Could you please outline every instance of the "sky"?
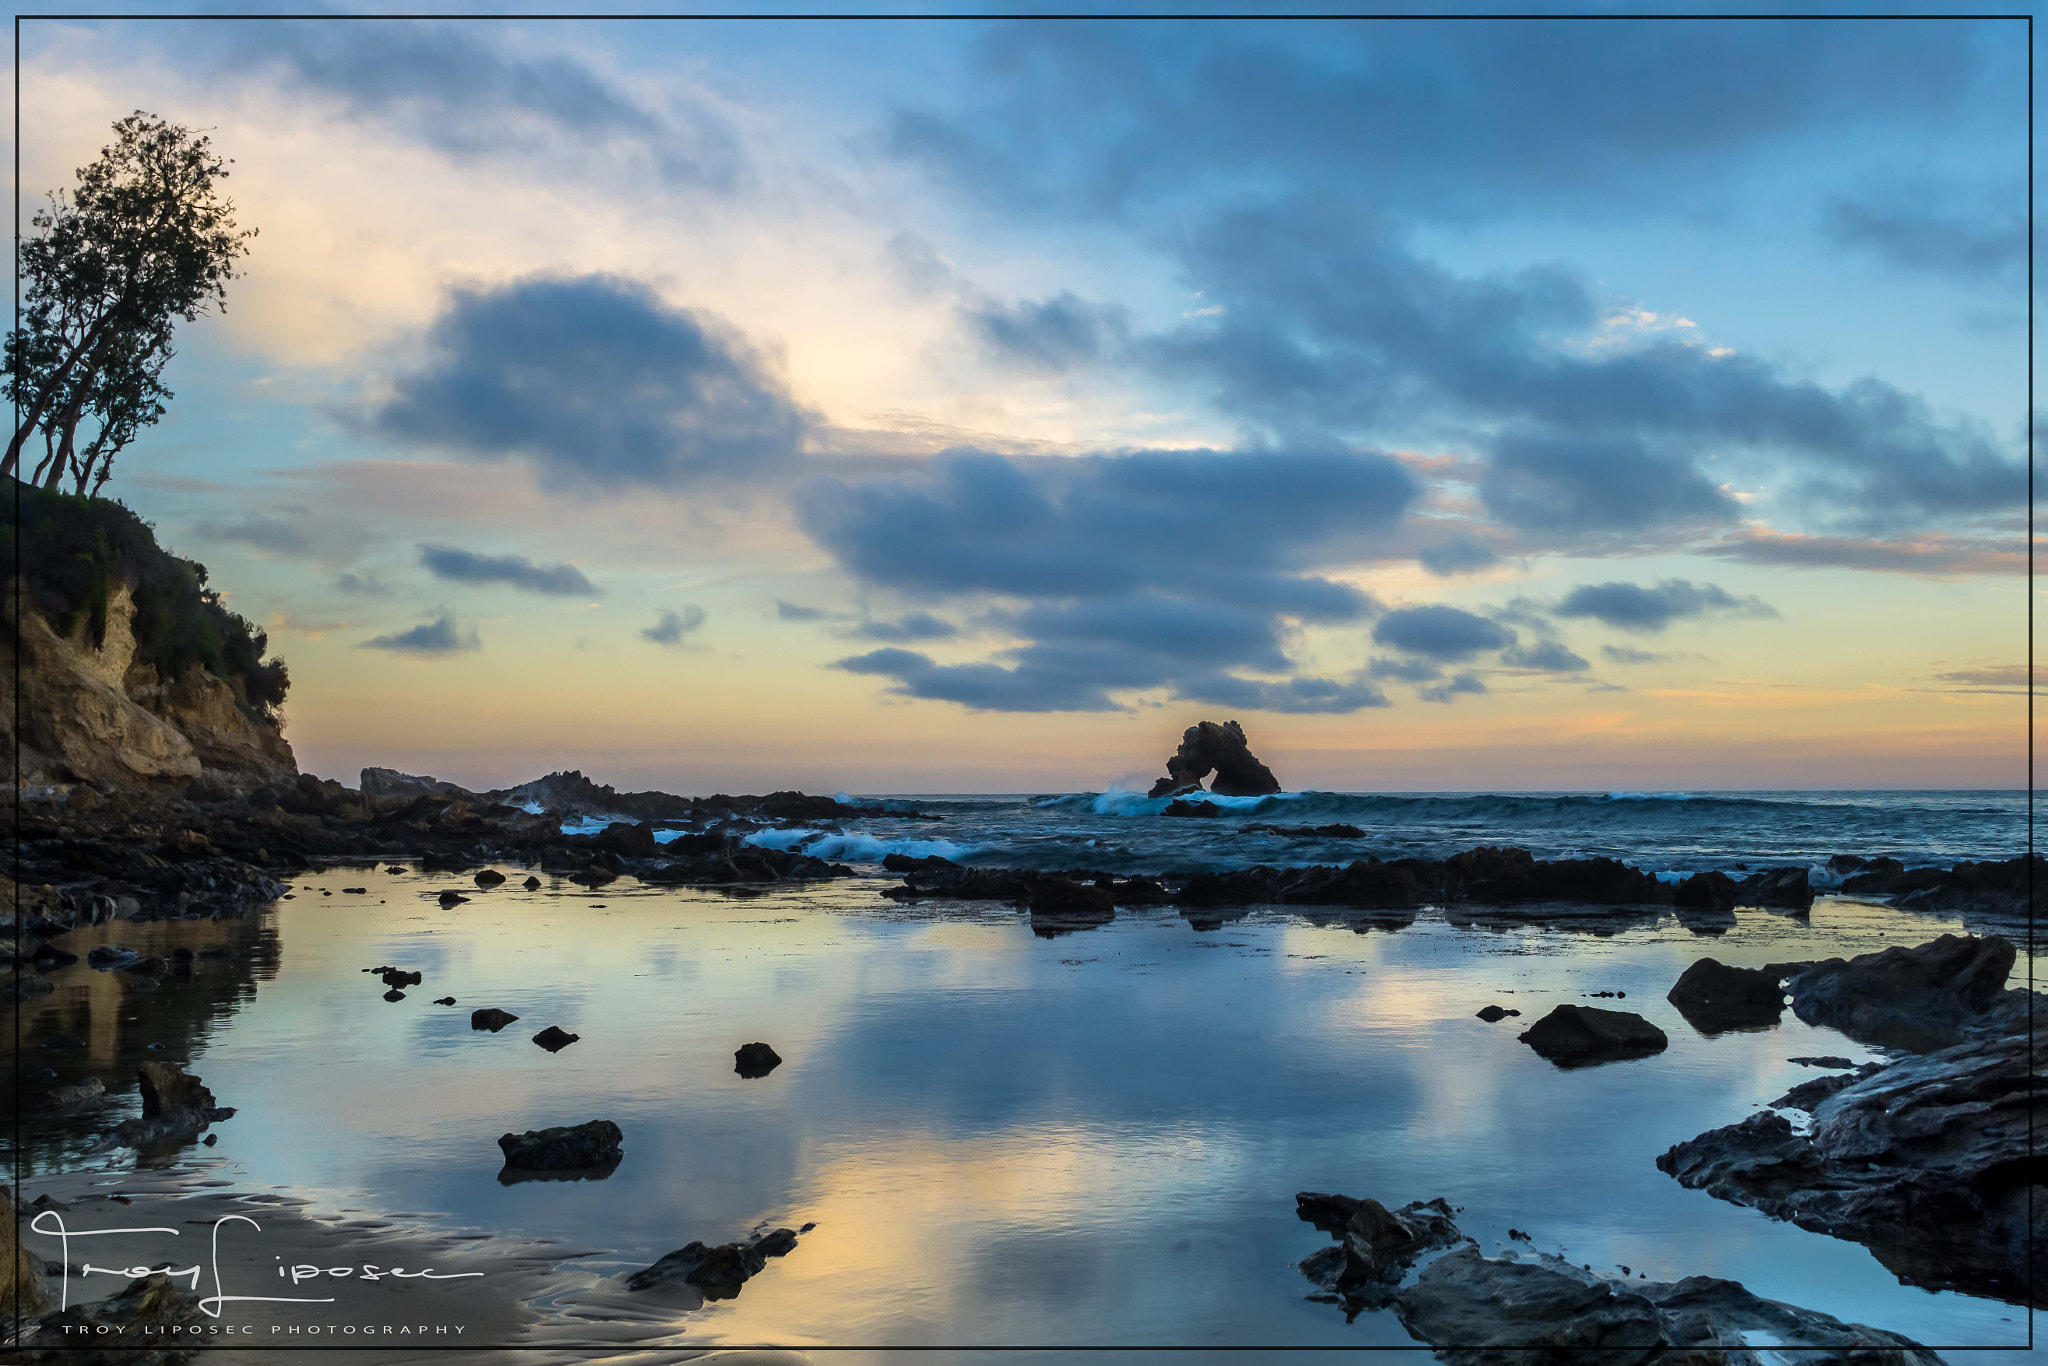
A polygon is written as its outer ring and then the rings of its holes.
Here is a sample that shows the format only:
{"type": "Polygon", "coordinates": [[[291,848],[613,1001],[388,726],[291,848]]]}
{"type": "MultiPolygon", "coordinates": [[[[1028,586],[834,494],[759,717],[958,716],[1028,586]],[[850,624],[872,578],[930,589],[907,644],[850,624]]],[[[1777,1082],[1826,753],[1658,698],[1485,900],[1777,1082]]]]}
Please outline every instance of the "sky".
{"type": "Polygon", "coordinates": [[[1017,792],[1146,784],[1195,720],[1236,718],[1287,787],[1379,791],[2007,787],[2026,783],[2028,34],[2023,19],[695,20],[386,19],[28,20],[20,37],[21,200],[64,186],[134,108],[205,130],[234,164],[227,188],[257,239],[222,313],[181,326],[168,417],[124,452],[110,487],[268,633],[293,674],[285,728],[303,769],[349,782],[367,764],[493,787],[569,766],[619,786],[704,791],[1017,792]]]}

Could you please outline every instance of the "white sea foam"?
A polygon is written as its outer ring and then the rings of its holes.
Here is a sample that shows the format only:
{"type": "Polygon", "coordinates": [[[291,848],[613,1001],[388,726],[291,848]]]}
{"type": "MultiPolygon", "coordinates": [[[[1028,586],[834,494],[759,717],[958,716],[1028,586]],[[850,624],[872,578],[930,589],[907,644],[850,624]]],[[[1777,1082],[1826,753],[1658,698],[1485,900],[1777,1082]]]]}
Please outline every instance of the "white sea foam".
{"type": "Polygon", "coordinates": [[[743,843],[785,851],[799,851],[822,859],[861,863],[877,863],[890,854],[899,854],[914,858],[937,856],[956,861],[980,851],[983,846],[957,843],[946,839],[883,838],[860,831],[841,833],[805,828],[759,830],[745,837],[743,843]]]}

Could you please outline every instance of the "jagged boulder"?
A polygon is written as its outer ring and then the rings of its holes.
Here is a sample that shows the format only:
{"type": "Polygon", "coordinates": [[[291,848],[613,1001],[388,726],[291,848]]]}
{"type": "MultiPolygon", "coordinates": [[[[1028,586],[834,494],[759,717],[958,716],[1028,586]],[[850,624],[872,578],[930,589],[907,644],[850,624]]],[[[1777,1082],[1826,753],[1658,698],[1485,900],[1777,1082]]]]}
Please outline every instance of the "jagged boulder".
{"type": "Polygon", "coordinates": [[[1669,1038],[1657,1027],[1635,1013],[1561,1004],[1517,1038],[1555,1065],[1568,1068],[1643,1057],[1665,1050],[1669,1038]]]}
{"type": "Polygon", "coordinates": [[[2000,936],[1945,935],[1914,948],[1894,947],[1848,960],[1836,958],[1806,965],[1786,982],[1796,1016],[1807,1024],[1826,1025],[1862,1041],[1923,1050],[1949,1046],[1960,1040],[1965,1028],[1999,1003],[2016,955],[2013,943],[2000,936]]]}
{"type": "Polygon", "coordinates": [[[477,795],[453,783],[442,781],[429,776],[408,775],[388,768],[366,767],[361,770],[358,790],[367,797],[412,799],[421,796],[445,796],[465,800],[474,800],[477,795]]]}
{"type": "Polygon", "coordinates": [[[1167,776],[1157,780],[1149,794],[1155,798],[1196,786],[1213,772],[1210,790],[1220,795],[1241,796],[1269,795],[1283,790],[1269,768],[1250,753],[1243,728],[1234,720],[1219,724],[1205,720],[1186,730],[1176,753],[1167,760],[1167,776]]]}
{"type": "Polygon", "coordinates": [[[1707,1034],[1737,1029],[1768,1027],[1779,1022],[1785,1002],[1780,973],[1769,969],[1746,969],[1722,964],[1710,957],[1701,958],[1686,969],[1666,997],[1693,1028],[1707,1034]]]}
{"type": "Polygon", "coordinates": [[[625,1283],[629,1291],[644,1291],[681,1281],[697,1289],[705,1300],[721,1300],[736,1297],[745,1281],[764,1269],[767,1258],[785,1256],[797,1247],[797,1231],[780,1227],[747,1242],[709,1246],[698,1240],[668,1254],[650,1266],[632,1274],[625,1283]]]}
{"type": "Polygon", "coordinates": [[[619,1127],[610,1120],[593,1120],[577,1126],[563,1126],[515,1134],[508,1132],[498,1139],[506,1168],[535,1171],[559,1171],[605,1167],[620,1161],[623,1135],[619,1127]]]}

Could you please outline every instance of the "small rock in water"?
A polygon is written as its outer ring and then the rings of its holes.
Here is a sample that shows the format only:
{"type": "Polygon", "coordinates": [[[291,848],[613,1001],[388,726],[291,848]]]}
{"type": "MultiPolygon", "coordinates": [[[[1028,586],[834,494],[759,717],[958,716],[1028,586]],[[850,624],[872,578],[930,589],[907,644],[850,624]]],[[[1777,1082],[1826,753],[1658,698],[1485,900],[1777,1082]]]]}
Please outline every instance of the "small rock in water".
{"type": "Polygon", "coordinates": [[[532,1041],[553,1054],[579,1040],[579,1035],[564,1031],[552,1025],[533,1036],[532,1041]]]}
{"type": "Polygon", "coordinates": [[[405,993],[395,988],[392,988],[383,994],[383,999],[388,1002],[396,1002],[406,999],[405,993]]]}
{"type": "Polygon", "coordinates": [[[742,1045],[735,1053],[735,1072],[743,1078],[753,1079],[766,1076],[784,1060],[768,1045],[759,1041],[742,1045]]]}
{"type": "Polygon", "coordinates": [[[1641,1057],[1663,1051],[1668,1045],[1668,1036],[1641,1016],[1626,1012],[1563,1004],[1518,1037],[1558,1067],[1572,1067],[1641,1057]]]}
{"type": "Polygon", "coordinates": [[[601,1167],[620,1160],[623,1135],[618,1126],[610,1120],[593,1120],[580,1125],[558,1127],[515,1134],[508,1132],[498,1140],[507,1168],[526,1170],[559,1171],[601,1167]]]}
{"type": "Polygon", "coordinates": [[[529,875],[521,885],[528,891],[538,890],[542,885],[541,881],[537,876],[529,875]]]}
{"type": "Polygon", "coordinates": [[[409,870],[401,866],[393,865],[385,868],[386,874],[397,875],[403,874],[409,870]]]}
{"type": "Polygon", "coordinates": [[[1800,1056],[1788,1058],[1787,1061],[1796,1064],[1821,1068],[1840,1069],[1853,1069],[1856,1065],[1851,1059],[1836,1055],[1822,1055],[1820,1056],[1800,1056]]]}
{"type": "Polygon", "coordinates": [[[521,1018],[516,1015],[497,1008],[484,1008],[472,1012],[471,1023],[472,1030],[485,1030],[495,1033],[521,1018]]]}
{"type": "Polygon", "coordinates": [[[1489,1023],[1496,1022],[1507,1016],[1508,1012],[1497,1005],[1489,1005],[1476,1012],[1476,1017],[1489,1023]]]}
{"type": "Polygon", "coordinates": [[[438,998],[433,1002],[438,1005],[451,1006],[457,1003],[456,998],[449,996],[448,997],[438,998]]]}
{"type": "Polygon", "coordinates": [[[420,984],[424,978],[420,972],[409,972],[395,968],[388,967],[380,969],[379,976],[387,987],[398,988],[420,984]]]}
{"type": "Polygon", "coordinates": [[[766,1258],[786,1255],[797,1247],[797,1232],[780,1227],[747,1243],[731,1243],[710,1247],[696,1240],[627,1278],[626,1289],[641,1292],[679,1279],[696,1288],[707,1301],[735,1298],[745,1281],[765,1268],[766,1258]]]}
{"type": "Polygon", "coordinates": [[[473,875],[473,879],[480,888],[487,888],[499,885],[506,881],[505,876],[493,869],[487,868],[479,871],[473,875]]]}
{"type": "Polygon", "coordinates": [[[440,892],[438,899],[440,904],[444,907],[452,907],[465,902],[470,899],[452,890],[440,892]]]}

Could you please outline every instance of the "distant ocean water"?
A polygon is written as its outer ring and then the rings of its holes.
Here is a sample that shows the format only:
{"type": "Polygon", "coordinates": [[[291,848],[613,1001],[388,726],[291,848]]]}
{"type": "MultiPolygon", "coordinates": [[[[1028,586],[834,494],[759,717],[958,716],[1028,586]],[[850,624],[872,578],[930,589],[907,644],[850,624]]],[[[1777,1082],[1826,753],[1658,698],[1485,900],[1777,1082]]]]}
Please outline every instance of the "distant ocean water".
{"type": "Polygon", "coordinates": [[[1172,874],[1250,866],[1344,862],[1368,856],[1439,858],[1480,845],[1519,845],[1546,859],[1609,856],[1653,872],[1673,874],[1800,864],[1814,867],[1817,886],[1830,882],[1822,866],[1835,854],[1895,857],[1910,866],[2014,857],[2027,849],[2027,803],[2025,791],[1834,791],[1364,794],[1309,791],[1253,798],[1200,797],[1219,808],[1215,818],[1165,817],[1168,800],[1114,790],[1063,794],[967,796],[900,794],[882,798],[840,795],[844,803],[881,804],[942,816],[943,823],[892,817],[864,817],[754,833],[750,842],[850,863],[877,863],[887,854],[936,855],[975,865],[1045,869],[1087,868],[1120,873],[1172,874]],[[1300,838],[1246,830],[1252,825],[1317,826],[1356,825],[1364,837],[1300,838]]]}

